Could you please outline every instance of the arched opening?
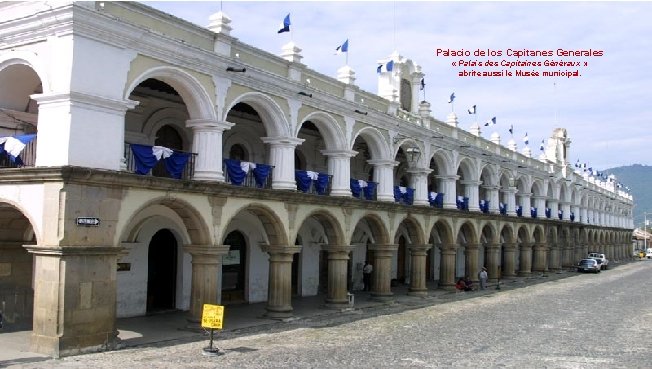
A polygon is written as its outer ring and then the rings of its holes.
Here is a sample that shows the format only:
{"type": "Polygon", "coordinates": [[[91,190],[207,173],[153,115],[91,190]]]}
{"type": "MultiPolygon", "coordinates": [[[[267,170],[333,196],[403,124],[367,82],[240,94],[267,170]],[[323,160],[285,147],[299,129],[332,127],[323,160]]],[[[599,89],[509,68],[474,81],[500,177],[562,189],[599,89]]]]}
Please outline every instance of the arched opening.
{"type": "Polygon", "coordinates": [[[36,244],[35,236],[29,220],[18,210],[11,205],[0,202],[0,245],[0,309],[4,318],[3,332],[32,329],[33,305],[34,300],[33,279],[34,266],[33,257],[23,245],[28,244],[36,244]]]}
{"type": "MultiPolygon", "coordinates": [[[[125,149],[124,153],[128,171],[143,171],[147,169],[137,167],[134,155],[136,149],[130,145],[135,144],[149,146],[161,146],[179,152],[189,153],[192,148],[192,131],[186,127],[186,122],[189,118],[188,107],[175,87],[157,78],[147,78],[136,86],[130,94],[128,99],[139,102],[136,108],[128,110],[125,115],[125,149]]],[[[169,173],[163,156],[151,169],[151,175],[158,177],[175,177],[174,173],[169,173]]],[[[181,178],[191,178],[195,159],[191,154],[182,169],[181,178]]]]}
{"type": "MultiPolygon", "coordinates": [[[[38,75],[30,66],[22,64],[12,64],[0,70],[0,137],[8,137],[12,136],[17,138],[24,135],[37,133],[38,111],[38,104],[30,95],[43,93],[42,83],[38,75]]],[[[36,139],[31,139],[18,156],[20,160],[10,157],[6,151],[0,149],[0,167],[34,166],[36,154],[36,139]]]]}
{"type": "Polygon", "coordinates": [[[146,313],[153,313],[171,310],[175,308],[176,298],[177,256],[177,240],[173,233],[167,229],[163,229],[156,232],[149,243],[148,252],[147,301],[146,313]]]}
{"type": "Polygon", "coordinates": [[[222,304],[228,304],[240,303],[245,301],[245,294],[247,245],[245,236],[239,231],[231,231],[224,240],[224,244],[230,246],[229,253],[223,257],[222,266],[222,304]]]}

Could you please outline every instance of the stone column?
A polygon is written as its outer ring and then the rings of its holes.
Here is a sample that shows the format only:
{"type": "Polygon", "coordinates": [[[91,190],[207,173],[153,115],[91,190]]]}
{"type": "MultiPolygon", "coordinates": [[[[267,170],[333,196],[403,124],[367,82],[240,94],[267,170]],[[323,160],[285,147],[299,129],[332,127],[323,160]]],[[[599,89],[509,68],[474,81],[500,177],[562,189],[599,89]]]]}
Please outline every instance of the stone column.
{"type": "Polygon", "coordinates": [[[332,177],[330,196],[347,197],[351,197],[350,182],[350,159],[357,154],[355,151],[349,150],[322,150],[321,153],[328,157],[328,172],[332,177]]]}
{"type": "Polygon", "coordinates": [[[225,179],[222,167],[223,139],[223,132],[231,128],[235,123],[224,122],[208,119],[195,119],[186,121],[186,127],[191,128],[193,132],[193,144],[192,151],[197,154],[194,164],[194,169],[193,180],[211,180],[223,182],[225,179]]]}
{"type": "Polygon", "coordinates": [[[374,181],[378,183],[377,188],[377,201],[393,202],[395,201],[394,196],[394,192],[393,168],[399,163],[393,160],[388,160],[378,159],[376,160],[369,160],[368,163],[374,166],[374,181]]]}
{"type": "Polygon", "coordinates": [[[439,175],[435,177],[440,181],[441,185],[440,191],[444,193],[443,200],[443,209],[457,209],[456,200],[456,182],[459,176],[455,175],[439,175]]]}
{"type": "Polygon", "coordinates": [[[479,244],[466,244],[465,247],[465,265],[466,273],[473,282],[479,282],[477,274],[479,270],[478,263],[478,258],[479,244]]]}
{"type": "Polygon", "coordinates": [[[569,221],[570,221],[570,211],[571,213],[570,206],[570,202],[560,202],[562,211],[563,212],[562,216],[562,220],[569,221]]]}
{"type": "Polygon", "coordinates": [[[555,217],[557,216],[558,212],[558,204],[557,200],[553,199],[548,199],[548,207],[550,208],[551,218],[549,219],[556,219],[555,217]]]}
{"type": "Polygon", "coordinates": [[[567,240],[566,240],[561,244],[562,250],[562,267],[565,268],[569,268],[574,266],[575,265],[574,258],[574,249],[572,243],[567,240]]]}
{"type": "Polygon", "coordinates": [[[272,189],[278,189],[296,190],[294,154],[297,145],[301,144],[305,140],[291,137],[261,137],[262,141],[270,146],[270,151],[269,164],[274,166],[272,180],[272,189]]]}
{"type": "Polygon", "coordinates": [[[347,276],[349,255],[355,246],[345,245],[326,245],[322,248],[328,252],[328,277],[327,294],[325,302],[327,307],[340,308],[347,306],[348,302],[347,276]]]}
{"type": "Polygon", "coordinates": [[[301,246],[269,245],[263,245],[261,248],[269,254],[269,277],[268,298],[265,316],[274,319],[284,319],[292,316],[293,309],[291,305],[291,266],[293,259],[293,255],[301,250],[301,246]]]}
{"type": "Polygon", "coordinates": [[[494,214],[499,214],[499,205],[500,201],[499,196],[499,187],[497,186],[485,185],[487,186],[483,186],[487,194],[487,199],[483,200],[489,200],[489,213],[494,214]]]}
{"type": "Polygon", "coordinates": [[[190,301],[189,321],[195,323],[200,323],[204,304],[221,304],[221,293],[222,285],[221,281],[222,273],[222,256],[228,253],[230,246],[226,245],[184,245],[184,251],[189,253],[192,258],[191,296],[190,301]]]}
{"type": "Polygon", "coordinates": [[[517,188],[515,187],[508,187],[508,188],[500,190],[504,195],[506,197],[507,215],[512,216],[516,216],[516,198],[517,188]]]}
{"type": "Polygon", "coordinates": [[[372,287],[371,294],[374,299],[385,301],[390,300],[393,295],[391,291],[391,263],[393,255],[398,249],[398,244],[371,244],[368,249],[373,251],[374,264],[373,262],[372,287]]]}
{"type": "Polygon", "coordinates": [[[521,194],[516,195],[519,197],[521,206],[522,206],[522,216],[524,217],[531,218],[530,213],[531,203],[530,198],[532,194],[530,193],[525,193],[521,194]]]}
{"type": "Polygon", "coordinates": [[[533,245],[534,261],[534,265],[532,265],[532,271],[541,272],[547,272],[547,252],[548,248],[545,243],[536,243],[533,245]]]}
{"type": "Polygon", "coordinates": [[[511,278],[516,276],[515,263],[515,257],[516,253],[515,253],[517,245],[516,243],[503,243],[504,253],[504,263],[502,276],[504,277],[511,278]]]}
{"type": "Polygon", "coordinates": [[[532,249],[533,245],[532,243],[522,242],[520,245],[520,269],[518,273],[519,276],[527,276],[531,275],[532,269],[532,249]]]}
{"type": "Polygon", "coordinates": [[[545,196],[541,196],[535,195],[531,197],[534,199],[534,206],[537,210],[537,218],[545,218],[545,196]]]}
{"type": "Polygon", "coordinates": [[[469,211],[473,211],[480,212],[479,203],[479,186],[482,182],[475,180],[466,180],[460,182],[464,187],[464,191],[465,195],[469,200],[469,211]]]}
{"type": "Polygon", "coordinates": [[[441,269],[440,286],[445,289],[449,290],[453,290],[455,285],[456,248],[456,244],[443,244],[441,251],[441,269]]]}
{"type": "Polygon", "coordinates": [[[408,291],[408,295],[417,296],[427,296],[428,292],[426,284],[426,261],[427,251],[433,246],[429,244],[425,244],[423,245],[409,245],[408,247],[411,257],[410,286],[408,291]]]}
{"type": "Polygon", "coordinates": [[[413,205],[429,206],[428,197],[428,190],[427,175],[433,170],[428,168],[408,168],[406,173],[410,173],[410,185],[414,190],[414,201],[413,205]]]}
{"type": "Polygon", "coordinates": [[[500,279],[502,274],[501,261],[501,255],[500,253],[501,249],[501,245],[498,243],[495,243],[486,245],[488,252],[488,259],[486,263],[489,281],[496,281],[500,279]]]}
{"type": "Polygon", "coordinates": [[[561,268],[560,248],[559,244],[553,246],[549,248],[549,253],[550,261],[549,265],[551,270],[556,271],[560,270],[561,268]]]}
{"type": "Polygon", "coordinates": [[[56,246],[29,245],[25,246],[34,256],[34,305],[33,328],[31,338],[31,351],[56,357],[78,354],[90,350],[114,348],[117,342],[117,332],[115,324],[116,314],[116,280],[118,255],[123,248],[108,246],[56,246]]]}

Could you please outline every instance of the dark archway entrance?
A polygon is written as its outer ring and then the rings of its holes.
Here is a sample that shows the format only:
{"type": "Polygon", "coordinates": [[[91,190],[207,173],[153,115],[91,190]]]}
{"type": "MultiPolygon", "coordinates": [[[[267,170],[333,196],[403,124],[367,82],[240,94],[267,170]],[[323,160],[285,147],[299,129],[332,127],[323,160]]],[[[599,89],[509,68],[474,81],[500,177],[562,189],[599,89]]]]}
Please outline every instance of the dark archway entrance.
{"type": "Polygon", "coordinates": [[[177,266],[177,241],[173,233],[167,229],[162,229],[153,236],[150,242],[148,252],[148,274],[147,297],[147,313],[153,313],[175,309],[176,284],[177,266]]]}
{"type": "Polygon", "coordinates": [[[405,283],[406,279],[406,270],[405,266],[406,262],[406,240],[404,236],[400,236],[398,244],[399,244],[397,256],[397,279],[398,283],[405,283]]]}
{"type": "Polygon", "coordinates": [[[223,258],[222,275],[222,304],[232,304],[245,302],[245,293],[246,257],[246,240],[243,234],[238,231],[233,231],[227,235],[224,244],[230,246],[229,254],[223,258]]]}

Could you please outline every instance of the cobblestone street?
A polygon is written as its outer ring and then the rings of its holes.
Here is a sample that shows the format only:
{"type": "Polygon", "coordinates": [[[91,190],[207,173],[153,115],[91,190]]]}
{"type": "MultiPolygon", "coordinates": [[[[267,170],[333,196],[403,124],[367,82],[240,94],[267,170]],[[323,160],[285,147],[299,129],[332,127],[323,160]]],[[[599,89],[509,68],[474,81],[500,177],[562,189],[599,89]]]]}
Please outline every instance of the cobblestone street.
{"type": "Polygon", "coordinates": [[[269,327],[217,333],[215,344],[222,353],[217,357],[203,356],[202,351],[209,340],[178,342],[15,365],[9,368],[262,368],[312,368],[469,367],[624,368],[649,368],[649,345],[652,311],[652,290],[643,287],[652,270],[652,262],[641,261],[622,265],[599,274],[580,274],[520,288],[443,295],[431,306],[398,312],[396,306],[390,305],[363,313],[370,318],[362,318],[363,312],[355,311],[279,324],[269,327]]]}

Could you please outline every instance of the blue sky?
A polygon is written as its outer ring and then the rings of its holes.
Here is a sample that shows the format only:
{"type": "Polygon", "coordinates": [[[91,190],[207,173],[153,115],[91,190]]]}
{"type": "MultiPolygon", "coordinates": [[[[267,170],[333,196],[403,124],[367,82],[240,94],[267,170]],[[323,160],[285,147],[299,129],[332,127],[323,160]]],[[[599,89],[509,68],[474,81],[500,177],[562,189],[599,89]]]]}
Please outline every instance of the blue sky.
{"type": "MultiPolygon", "coordinates": [[[[222,9],[232,20],[232,37],[279,56],[283,45],[292,39],[302,49],[303,63],[313,70],[335,78],[337,69],[346,64],[344,55],[333,56],[336,47],[349,38],[349,64],[356,72],[356,84],[366,91],[377,93],[377,61],[387,57],[395,50],[421,66],[426,82],[425,99],[431,103],[434,117],[444,121],[451,108],[447,101],[451,92],[456,92],[455,109],[463,129],[468,130],[476,119],[465,110],[477,104],[478,120],[481,124],[495,115],[498,124],[482,130],[486,139],[496,130],[505,144],[510,139],[509,128],[513,124],[515,138],[520,151],[524,145],[522,138],[527,131],[533,155],[538,156],[540,141],[550,136],[555,127],[565,127],[572,141],[569,161],[574,164],[578,159],[598,170],[637,163],[652,165],[652,157],[648,150],[652,137],[652,2],[285,2],[226,2],[221,3],[222,9]],[[483,61],[490,58],[494,62],[524,60],[543,62],[547,60],[588,62],[588,66],[577,68],[558,67],[551,70],[580,70],[581,77],[459,77],[458,72],[464,68],[451,66],[460,59],[483,61]],[[602,57],[506,57],[507,50],[603,50],[602,57]],[[436,56],[436,49],[468,50],[473,54],[464,58],[436,56]],[[276,34],[286,13],[291,13],[292,33],[276,34]],[[503,57],[474,57],[475,49],[503,51],[503,57]]],[[[206,26],[210,15],[220,10],[220,2],[144,2],[148,5],[201,26],[206,26]]],[[[482,69],[477,67],[468,69],[500,71],[508,68],[482,69]]],[[[534,68],[541,72],[546,68],[534,68]]]]}

